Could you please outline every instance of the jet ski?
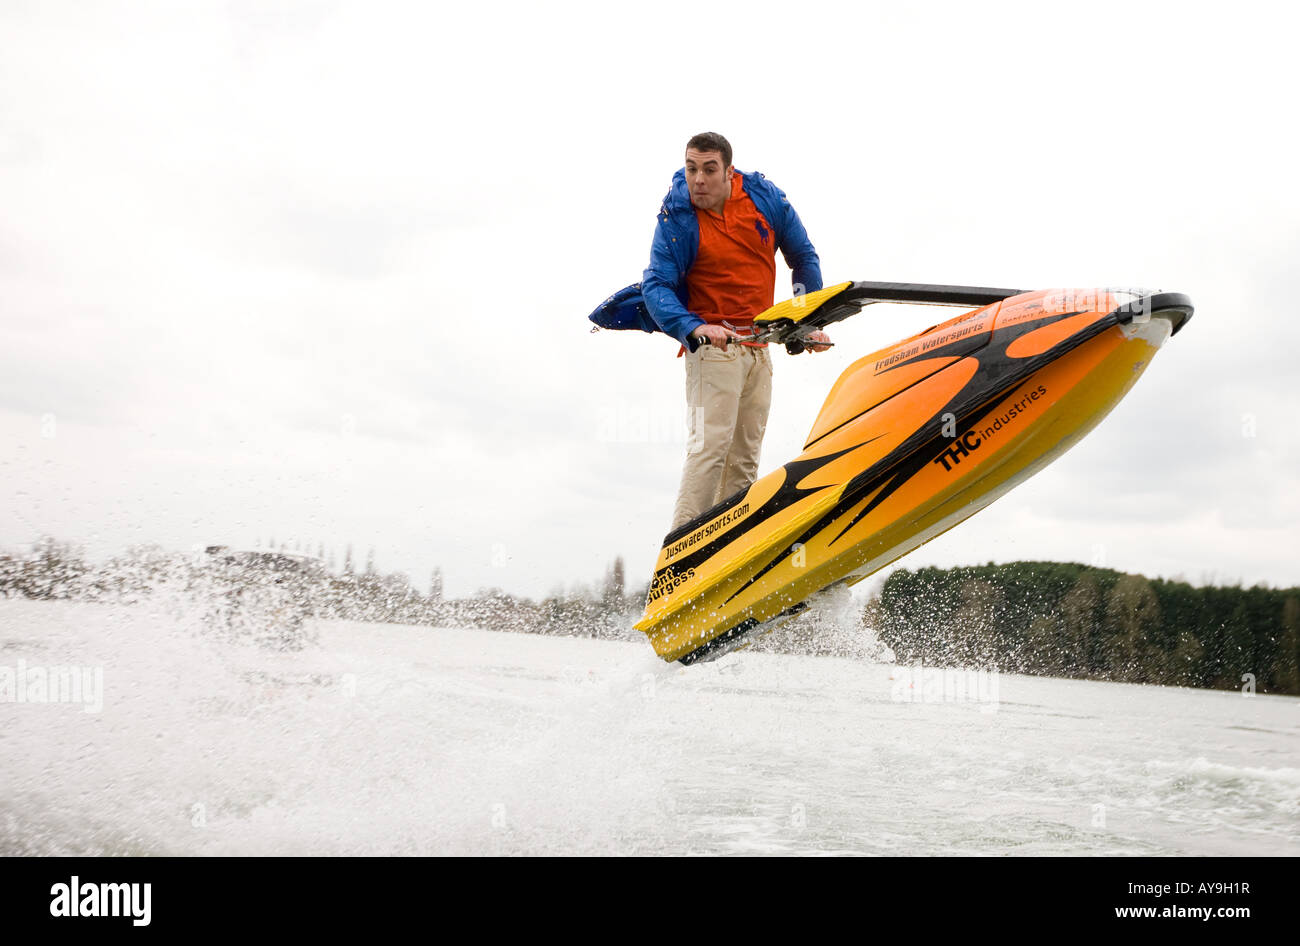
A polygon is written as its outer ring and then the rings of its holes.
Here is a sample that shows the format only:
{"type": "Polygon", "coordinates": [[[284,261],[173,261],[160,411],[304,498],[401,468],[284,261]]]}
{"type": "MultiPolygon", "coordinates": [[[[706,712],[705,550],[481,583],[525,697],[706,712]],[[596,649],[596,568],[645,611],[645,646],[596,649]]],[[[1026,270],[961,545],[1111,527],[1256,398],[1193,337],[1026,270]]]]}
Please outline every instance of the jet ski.
{"type": "Polygon", "coordinates": [[[973,515],[1069,449],[1108,414],[1144,371],[1156,352],[1193,314],[1192,302],[1181,293],[1115,289],[1029,291],[874,282],[847,282],[780,303],[754,320],[754,338],[800,350],[812,333],[878,302],[961,306],[971,310],[858,360],[834,384],[798,456],[664,537],[638,630],[646,634],[660,658],[690,665],[745,646],[806,608],[809,597],[836,584],[854,584],[973,515]]]}

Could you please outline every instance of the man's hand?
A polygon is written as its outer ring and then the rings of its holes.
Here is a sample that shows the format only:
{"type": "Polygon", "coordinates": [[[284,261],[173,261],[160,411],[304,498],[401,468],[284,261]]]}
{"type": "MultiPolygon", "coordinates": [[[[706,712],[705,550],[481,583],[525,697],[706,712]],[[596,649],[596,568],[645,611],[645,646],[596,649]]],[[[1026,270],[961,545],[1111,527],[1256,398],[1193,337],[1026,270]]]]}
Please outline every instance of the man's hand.
{"type": "Polygon", "coordinates": [[[703,342],[717,346],[722,350],[726,352],[729,341],[739,340],[740,336],[720,325],[705,324],[696,328],[691,332],[691,336],[703,342]]]}
{"type": "Polygon", "coordinates": [[[796,336],[788,339],[785,343],[786,350],[790,355],[795,355],[810,351],[824,351],[833,346],[828,336],[820,331],[815,331],[804,337],[796,336]]]}

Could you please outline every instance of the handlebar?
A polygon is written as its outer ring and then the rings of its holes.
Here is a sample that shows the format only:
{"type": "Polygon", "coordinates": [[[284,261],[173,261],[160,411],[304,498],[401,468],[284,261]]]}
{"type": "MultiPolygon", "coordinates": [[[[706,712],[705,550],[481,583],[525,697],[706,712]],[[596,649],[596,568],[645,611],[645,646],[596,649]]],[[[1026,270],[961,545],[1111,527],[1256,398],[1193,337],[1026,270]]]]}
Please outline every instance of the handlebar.
{"type": "MultiPolygon", "coordinates": [[[[814,345],[830,348],[835,347],[835,343],[829,342],[811,342],[803,338],[789,338],[784,342],[787,352],[792,355],[800,354],[808,350],[814,345]]],[[[742,344],[751,338],[737,335],[728,340],[728,344],[742,344]]],[[[699,345],[713,345],[712,340],[707,336],[698,337],[699,345]]]]}

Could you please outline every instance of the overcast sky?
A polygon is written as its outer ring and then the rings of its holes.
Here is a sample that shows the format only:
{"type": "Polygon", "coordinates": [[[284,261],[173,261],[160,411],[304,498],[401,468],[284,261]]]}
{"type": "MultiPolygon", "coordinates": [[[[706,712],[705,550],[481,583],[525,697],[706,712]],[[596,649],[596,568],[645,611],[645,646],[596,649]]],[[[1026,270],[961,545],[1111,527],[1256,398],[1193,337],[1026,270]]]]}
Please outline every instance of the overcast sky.
{"type": "MultiPolygon", "coordinates": [[[[575,581],[596,581],[616,554],[625,556],[630,583],[646,580],[669,523],[684,451],[683,366],[666,336],[588,331],[587,312],[645,267],[657,210],[691,133],[716,129],[732,141],[737,168],[762,171],[786,190],[819,249],[825,277],[1027,287],[1145,286],[1189,293],[1198,312],[1111,416],[1067,455],[973,519],[900,562],[909,567],[1033,559],[1084,561],[1164,577],[1300,584],[1296,281],[1300,244],[1293,24],[1281,5],[1237,3],[1216,13],[1182,4],[690,4],[70,3],[2,1],[0,21],[0,548],[18,549],[43,533],[80,543],[96,558],[148,541],[171,547],[286,541],[374,555],[379,569],[407,571],[421,588],[440,565],[449,595],[491,586],[536,597],[575,581]]],[[[880,305],[835,328],[831,353],[793,358],[775,352],[775,391],[761,473],[795,456],[833,379],[853,360],[953,313],[880,305]]]]}

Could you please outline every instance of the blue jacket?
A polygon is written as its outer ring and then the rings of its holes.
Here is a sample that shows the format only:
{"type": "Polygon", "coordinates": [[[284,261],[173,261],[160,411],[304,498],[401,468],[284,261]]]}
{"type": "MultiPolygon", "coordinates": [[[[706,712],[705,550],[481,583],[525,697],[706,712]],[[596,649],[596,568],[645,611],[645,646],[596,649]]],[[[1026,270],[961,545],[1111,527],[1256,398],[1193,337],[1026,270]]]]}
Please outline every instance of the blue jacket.
{"type": "MultiPolygon", "coordinates": [[[[684,169],[678,169],[661,208],[651,251],[651,259],[640,283],[629,286],[609,298],[590,317],[596,324],[611,328],[640,328],[646,331],[660,330],[680,341],[691,352],[699,345],[689,334],[705,321],[688,310],[686,277],[699,251],[699,223],[686,185],[684,169]]],[[[735,172],[741,175],[743,189],[774,230],[777,247],[793,271],[792,284],[799,292],[812,292],[823,288],[819,259],[798,216],[783,192],[759,173],[735,172]]]]}

